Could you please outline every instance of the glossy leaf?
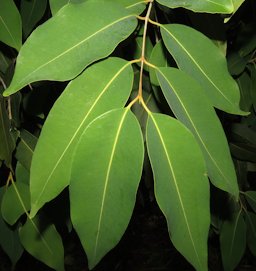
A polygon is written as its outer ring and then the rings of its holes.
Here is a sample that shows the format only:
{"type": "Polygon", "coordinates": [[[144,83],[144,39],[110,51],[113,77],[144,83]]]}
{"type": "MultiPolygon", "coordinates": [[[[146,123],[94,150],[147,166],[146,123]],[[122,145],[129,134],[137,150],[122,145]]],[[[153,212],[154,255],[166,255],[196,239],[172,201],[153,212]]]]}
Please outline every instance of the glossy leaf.
{"type": "Polygon", "coordinates": [[[240,110],[239,105],[239,89],[235,81],[228,72],[227,65],[225,57],[219,49],[213,44],[211,40],[196,30],[187,26],[176,24],[169,25],[161,25],[161,33],[165,44],[168,50],[174,58],[179,68],[195,78],[201,85],[215,107],[229,113],[235,114],[246,115],[247,113],[240,110]]]}
{"type": "Polygon", "coordinates": [[[6,222],[11,225],[15,224],[16,222],[20,217],[20,216],[30,209],[30,198],[29,187],[26,183],[18,182],[14,185],[16,186],[12,185],[11,186],[7,188],[7,190],[4,195],[2,201],[1,209],[2,215],[6,222]]]}
{"type": "Polygon", "coordinates": [[[246,191],[245,193],[246,199],[250,206],[254,211],[255,213],[256,211],[256,191],[246,191]]]}
{"type": "MultiPolygon", "coordinates": [[[[17,228],[10,228],[5,222],[2,217],[2,215],[0,215],[0,245],[2,249],[3,249],[10,259],[12,263],[12,270],[14,269],[15,265],[20,258],[24,250],[20,242],[20,241],[17,228]]],[[[0,204],[1,206],[3,195],[4,197],[5,191],[5,187],[1,187],[0,190],[0,204]]]]}
{"type": "Polygon", "coordinates": [[[227,220],[223,223],[220,235],[220,244],[223,266],[225,271],[233,271],[240,261],[245,251],[246,245],[246,225],[241,211],[234,214],[231,220],[227,220]]]}
{"type": "Polygon", "coordinates": [[[10,122],[6,108],[6,100],[0,95],[0,143],[0,160],[4,160],[6,165],[11,168],[12,157],[12,153],[15,147],[15,142],[12,136],[11,131],[11,122],[10,122]]]}
{"type": "Polygon", "coordinates": [[[135,117],[128,108],[113,110],[100,116],[89,125],[81,137],[74,154],[70,184],[71,220],[86,252],[89,263],[89,269],[93,268],[101,259],[104,255],[118,243],[127,227],[132,214],[136,198],[136,194],[142,172],[143,158],[144,153],[142,136],[138,122],[135,117]],[[83,211],[80,210],[83,205],[83,211]]]}
{"type": "Polygon", "coordinates": [[[193,135],[177,120],[166,115],[153,113],[149,116],[147,128],[147,147],[149,156],[153,171],[155,184],[155,193],[158,204],[165,216],[167,220],[171,240],[176,248],[198,271],[207,270],[207,243],[210,220],[209,199],[209,185],[206,173],[206,169],[201,151],[193,135]]]}
{"type": "Polygon", "coordinates": [[[21,7],[20,9],[22,21],[22,27],[24,32],[26,36],[28,36],[38,22],[43,16],[45,12],[47,5],[47,0],[22,0],[21,3],[21,7]]]}
{"type": "Polygon", "coordinates": [[[157,0],[157,2],[170,8],[178,8],[180,7],[191,10],[195,12],[217,13],[220,13],[229,14],[233,12],[234,8],[232,1],[233,0],[187,0],[183,1],[177,0],[157,0]]]}
{"type": "Polygon", "coordinates": [[[32,134],[26,130],[21,130],[20,136],[20,140],[16,150],[15,156],[18,161],[29,171],[30,170],[31,162],[35,147],[37,142],[37,138],[32,134]]]}
{"type": "Polygon", "coordinates": [[[26,41],[19,54],[13,79],[9,87],[4,93],[6,96],[14,93],[26,85],[35,81],[44,80],[48,80],[63,81],[72,79],[76,76],[87,66],[95,61],[105,57],[111,53],[119,43],[128,37],[134,30],[137,24],[136,16],[127,12],[124,8],[111,2],[104,3],[104,16],[102,16],[103,3],[99,0],[85,2],[80,4],[69,4],[62,8],[57,14],[35,30],[26,41]]]}
{"type": "Polygon", "coordinates": [[[57,271],[64,271],[64,251],[61,238],[54,225],[49,223],[45,216],[40,215],[35,217],[31,220],[27,218],[27,221],[19,231],[20,240],[26,251],[27,251],[33,256],[37,259],[41,261],[52,268],[57,271]]]}
{"type": "Polygon", "coordinates": [[[159,68],[157,71],[157,76],[165,97],[168,103],[175,115],[183,124],[187,126],[194,135],[200,146],[206,162],[208,175],[215,186],[234,195],[237,199],[239,193],[236,175],[225,134],[218,118],[208,98],[205,94],[200,85],[192,78],[180,70],[172,68],[159,68]]]}
{"type": "Polygon", "coordinates": [[[82,74],[70,83],[55,104],[50,112],[42,130],[39,140],[34,153],[31,169],[31,191],[32,209],[30,215],[34,216],[44,203],[54,198],[69,184],[71,163],[70,163],[74,148],[79,138],[86,127],[94,118],[107,111],[115,108],[124,106],[131,92],[133,80],[133,72],[130,64],[123,60],[116,58],[111,58],[91,66],[82,74]]]}
{"type": "Polygon", "coordinates": [[[247,235],[247,244],[251,252],[255,257],[256,255],[256,214],[251,212],[246,212],[246,217],[247,235]]]}
{"type": "Polygon", "coordinates": [[[14,48],[18,50],[18,52],[22,44],[22,37],[21,20],[19,12],[13,0],[1,0],[0,19],[0,41],[1,41],[14,48]]]}

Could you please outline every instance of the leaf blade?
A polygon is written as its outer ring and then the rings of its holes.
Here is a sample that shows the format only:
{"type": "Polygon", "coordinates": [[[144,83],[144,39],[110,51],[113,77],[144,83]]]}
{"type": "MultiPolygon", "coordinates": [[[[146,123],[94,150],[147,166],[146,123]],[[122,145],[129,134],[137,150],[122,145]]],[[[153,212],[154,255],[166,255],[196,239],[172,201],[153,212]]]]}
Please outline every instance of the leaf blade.
{"type": "Polygon", "coordinates": [[[32,205],[30,215],[34,216],[44,203],[50,200],[56,196],[68,185],[69,181],[71,166],[70,161],[76,144],[83,131],[86,127],[94,118],[107,111],[117,107],[122,107],[126,102],[132,89],[133,75],[131,64],[124,60],[117,58],[109,58],[90,67],[85,72],[70,83],[57,101],[49,114],[48,118],[44,125],[33,156],[31,168],[31,177],[30,184],[32,205]],[[46,152],[51,153],[50,159],[44,156],[46,152]],[[67,124],[70,129],[65,129],[67,124]]]}
{"type": "Polygon", "coordinates": [[[135,202],[136,194],[142,171],[143,157],[143,140],[138,122],[133,114],[127,109],[118,109],[107,112],[96,119],[87,127],[78,144],[73,162],[70,186],[69,185],[71,205],[71,219],[86,252],[89,262],[89,267],[93,268],[107,252],[117,244],[125,230],[130,219],[135,202]],[[81,213],[80,208],[82,201],[84,206],[84,214],[81,213]],[[106,131],[109,131],[106,137],[106,131]],[[97,185],[94,184],[97,179],[97,185]]]}
{"type": "Polygon", "coordinates": [[[158,203],[167,220],[171,239],[174,245],[193,266],[198,270],[207,270],[207,240],[210,221],[209,208],[209,186],[207,178],[205,175],[205,166],[201,152],[195,140],[190,132],[178,121],[165,115],[154,113],[149,116],[147,128],[147,147],[149,156],[153,171],[155,183],[155,192],[158,203]],[[192,167],[190,161],[197,161],[192,167]],[[184,171],[184,165],[188,166],[184,171]],[[181,241],[186,239],[186,243],[181,241]],[[193,197],[189,196],[193,193],[193,197]]]}
{"type": "Polygon", "coordinates": [[[41,80],[48,80],[63,81],[72,79],[76,76],[87,66],[95,61],[108,56],[120,42],[127,38],[134,30],[137,24],[136,17],[128,12],[123,8],[115,5],[111,2],[106,3],[97,0],[78,4],[69,4],[62,8],[57,14],[35,30],[26,41],[19,54],[13,79],[9,87],[5,90],[4,95],[7,96],[16,92],[23,87],[30,83],[41,80]],[[101,16],[103,6],[105,16],[101,16]],[[69,35],[70,39],[66,39],[66,35],[69,35]],[[78,28],[78,21],[80,26],[78,28]],[[57,40],[56,35],[59,37],[57,40]]]}
{"type": "Polygon", "coordinates": [[[206,162],[208,175],[215,186],[234,195],[237,200],[239,192],[236,175],[233,163],[226,138],[223,129],[217,116],[208,99],[199,84],[183,72],[173,68],[159,68],[157,71],[157,76],[165,97],[169,105],[178,119],[189,128],[196,138],[201,148],[206,162]]]}
{"type": "Polygon", "coordinates": [[[196,79],[200,83],[215,107],[232,114],[248,115],[248,113],[241,111],[239,107],[239,89],[236,83],[228,72],[225,57],[212,42],[205,36],[199,32],[187,26],[176,24],[170,25],[161,25],[161,33],[165,44],[168,50],[175,60],[180,69],[184,71],[196,79]]]}

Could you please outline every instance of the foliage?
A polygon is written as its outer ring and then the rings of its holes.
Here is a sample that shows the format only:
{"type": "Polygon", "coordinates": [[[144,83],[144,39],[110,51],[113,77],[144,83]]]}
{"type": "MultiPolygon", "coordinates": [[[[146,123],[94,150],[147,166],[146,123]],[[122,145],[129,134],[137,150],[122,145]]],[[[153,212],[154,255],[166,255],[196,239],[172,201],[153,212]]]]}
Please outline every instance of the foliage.
{"type": "Polygon", "coordinates": [[[67,1],[45,0],[20,0],[19,5],[11,0],[0,0],[2,6],[0,12],[0,147],[0,162],[2,175],[0,193],[1,212],[0,221],[0,244],[11,260],[14,267],[24,250],[55,270],[64,270],[64,248],[60,231],[47,212],[51,207],[61,226],[76,230],[87,256],[89,268],[94,268],[101,260],[121,239],[132,216],[139,184],[152,168],[154,179],[154,192],[157,203],[166,219],[171,241],[176,248],[197,271],[208,270],[208,244],[209,231],[219,235],[223,266],[225,271],[232,270],[238,265],[245,252],[246,242],[252,254],[256,257],[256,187],[248,180],[248,174],[256,171],[255,143],[256,75],[255,52],[256,47],[255,24],[251,22],[235,25],[235,18],[243,6],[244,1],[230,0],[215,1],[135,0],[75,0],[67,1]],[[70,215],[55,208],[55,201],[65,189],[69,192],[70,215]],[[227,200],[227,217],[213,207],[210,211],[210,195],[214,200],[222,190],[225,197],[221,198],[221,205],[227,200]],[[232,27],[238,27],[238,33],[227,48],[228,36],[221,40],[220,35],[225,35],[224,26],[232,33],[232,27]],[[210,18],[220,24],[210,33],[205,32],[204,26],[210,18]],[[147,154],[150,160],[151,168],[147,164],[147,154]],[[7,246],[11,238],[14,246],[7,246]],[[225,128],[229,123],[229,134],[225,128]]]}

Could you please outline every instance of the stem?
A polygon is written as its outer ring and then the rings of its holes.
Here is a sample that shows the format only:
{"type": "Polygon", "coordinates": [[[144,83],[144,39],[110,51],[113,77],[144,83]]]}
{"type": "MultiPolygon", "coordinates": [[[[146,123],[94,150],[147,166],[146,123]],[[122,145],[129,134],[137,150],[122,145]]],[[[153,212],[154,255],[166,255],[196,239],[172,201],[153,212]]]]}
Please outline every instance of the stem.
{"type": "Polygon", "coordinates": [[[146,42],[147,28],[149,20],[149,18],[151,11],[153,2],[151,1],[148,8],[147,13],[144,19],[145,21],[143,36],[142,46],[141,59],[140,77],[139,84],[138,96],[140,101],[143,99],[142,95],[143,77],[143,70],[145,59],[145,54],[146,42]]]}

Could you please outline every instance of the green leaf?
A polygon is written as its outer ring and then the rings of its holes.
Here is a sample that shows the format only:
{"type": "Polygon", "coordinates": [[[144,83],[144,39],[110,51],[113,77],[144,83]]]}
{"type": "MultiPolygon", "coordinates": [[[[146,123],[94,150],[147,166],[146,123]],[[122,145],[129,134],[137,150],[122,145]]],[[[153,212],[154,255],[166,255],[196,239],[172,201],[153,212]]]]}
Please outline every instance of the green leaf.
{"type": "Polygon", "coordinates": [[[11,60],[5,55],[0,51],[0,71],[4,74],[5,74],[10,64],[11,64],[11,60]]]}
{"type": "Polygon", "coordinates": [[[49,223],[46,217],[41,214],[40,217],[38,215],[31,220],[27,218],[27,221],[23,227],[19,231],[20,240],[26,251],[27,251],[33,256],[37,259],[41,261],[55,270],[60,271],[64,271],[64,251],[61,238],[54,225],[49,223]]]}
{"type": "Polygon", "coordinates": [[[22,27],[26,37],[27,36],[28,36],[38,22],[43,16],[45,12],[47,5],[47,0],[22,0],[21,3],[21,7],[20,9],[22,21],[22,27]]]}
{"type": "MultiPolygon", "coordinates": [[[[20,258],[24,250],[20,242],[19,236],[17,228],[12,229],[6,224],[1,215],[0,216],[0,245],[1,247],[6,253],[10,259],[12,263],[12,270],[14,270],[14,268],[17,262],[20,258]]],[[[5,192],[5,188],[1,186],[0,191],[0,206],[1,204],[2,198],[5,192]]]]}
{"type": "Polygon", "coordinates": [[[18,50],[18,52],[22,44],[22,33],[21,20],[19,12],[13,0],[1,0],[0,19],[0,41],[1,41],[10,46],[18,50]]]}
{"type": "Polygon", "coordinates": [[[240,261],[245,251],[246,245],[246,225],[241,211],[233,215],[231,220],[227,220],[223,222],[220,235],[220,244],[223,266],[225,271],[233,271],[240,261]]]}
{"type": "Polygon", "coordinates": [[[16,159],[29,171],[30,170],[31,162],[35,147],[37,142],[37,138],[32,134],[26,130],[21,130],[20,137],[20,141],[17,147],[15,155],[16,159]]]}
{"type": "Polygon", "coordinates": [[[219,109],[234,114],[247,115],[248,113],[241,111],[239,107],[239,89],[235,81],[228,72],[226,60],[222,53],[213,43],[213,42],[201,33],[190,27],[177,24],[172,24],[170,25],[161,25],[161,33],[165,44],[168,50],[174,58],[179,68],[195,78],[201,85],[210,99],[213,105],[219,109]]]}
{"type": "Polygon", "coordinates": [[[19,182],[29,185],[29,171],[24,167],[23,167],[21,163],[17,162],[16,169],[15,168],[15,173],[16,181],[19,182]]]}
{"type": "Polygon", "coordinates": [[[256,191],[246,191],[245,194],[246,199],[250,206],[254,211],[255,213],[256,211],[256,191]]]}
{"type": "Polygon", "coordinates": [[[35,30],[26,41],[18,56],[14,76],[10,85],[4,93],[7,96],[16,92],[23,87],[32,82],[42,80],[48,80],[63,81],[72,79],[76,76],[87,66],[95,61],[108,56],[120,42],[127,38],[134,30],[137,24],[136,16],[127,12],[123,7],[110,2],[104,3],[98,0],[78,4],[69,4],[62,8],[57,14],[35,30]]]}
{"type": "Polygon", "coordinates": [[[8,116],[6,108],[6,99],[2,97],[1,93],[0,95],[0,143],[0,160],[4,160],[7,167],[11,167],[12,157],[12,153],[15,147],[15,142],[12,136],[11,131],[11,123],[8,116]]]}
{"type": "Polygon", "coordinates": [[[124,106],[131,92],[133,80],[133,72],[130,63],[118,58],[109,58],[90,67],[82,74],[70,83],[54,105],[44,125],[34,153],[31,169],[31,191],[32,209],[30,215],[35,215],[45,202],[49,201],[55,197],[69,184],[71,163],[70,163],[74,148],[79,138],[86,127],[93,119],[107,111],[115,108],[124,106]]]}
{"type": "Polygon", "coordinates": [[[186,0],[182,1],[178,0],[157,0],[157,2],[170,8],[178,8],[180,7],[191,10],[195,12],[217,13],[220,13],[229,14],[233,12],[234,8],[232,1],[233,0],[186,0]]]}
{"type": "Polygon", "coordinates": [[[128,225],[134,206],[136,198],[136,194],[142,172],[144,149],[142,135],[138,122],[135,117],[128,108],[110,111],[100,116],[89,125],[81,137],[74,155],[70,185],[71,219],[77,233],[87,254],[90,269],[94,267],[108,251],[114,247],[119,241],[128,225]],[[81,213],[81,206],[83,206],[83,210],[81,213]]]}
{"type": "MultiPolygon", "coordinates": [[[[122,5],[130,12],[132,12],[138,14],[138,15],[142,13],[146,6],[146,2],[143,0],[111,0],[122,5]]],[[[105,0],[108,1],[110,0],[105,0]]]]}
{"type": "Polygon", "coordinates": [[[207,172],[213,184],[217,187],[232,194],[237,200],[239,192],[235,170],[224,131],[218,118],[208,98],[205,94],[200,85],[192,78],[178,69],[168,68],[157,68],[157,76],[165,97],[175,116],[185,125],[191,130],[198,142],[202,150],[207,167],[207,172]]]}
{"type": "Polygon", "coordinates": [[[23,214],[30,209],[30,197],[29,188],[28,184],[23,183],[18,181],[15,185],[11,185],[11,186],[7,188],[7,190],[4,195],[2,201],[1,209],[2,215],[6,222],[11,225],[15,224],[22,214],[23,214]]]}
{"type": "Polygon", "coordinates": [[[63,7],[68,4],[72,3],[76,4],[74,3],[81,3],[86,1],[84,0],[49,0],[51,12],[53,16],[54,15],[63,7]]]}
{"type": "Polygon", "coordinates": [[[252,85],[251,90],[251,94],[253,106],[255,111],[256,111],[256,90],[255,92],[256,86],[256,64],[251,64],[253,65],[249,65],[250,72],[252,85]]]}
{"type": "Polygon", "coordinates": [[[209,199],[209,183],[206,174],[206,169],[201,151],[196,141],[190,131],[183,126],[179,121],[166,115],[153,113],[149,116],[147,128],[147,147],[149,156],[153,171],[155,184],[155,193],[158,204],[167,219],[171,240],[176,248],[198,271],[207,270],[207,243],[210,220],[209,199]]]}
{"type": "Polygon", "coordinates": [[[246,216],[247,234],[247,244],[252,254],[256,257],[256,214],[251,212],[246,212],[246,216]]]}

